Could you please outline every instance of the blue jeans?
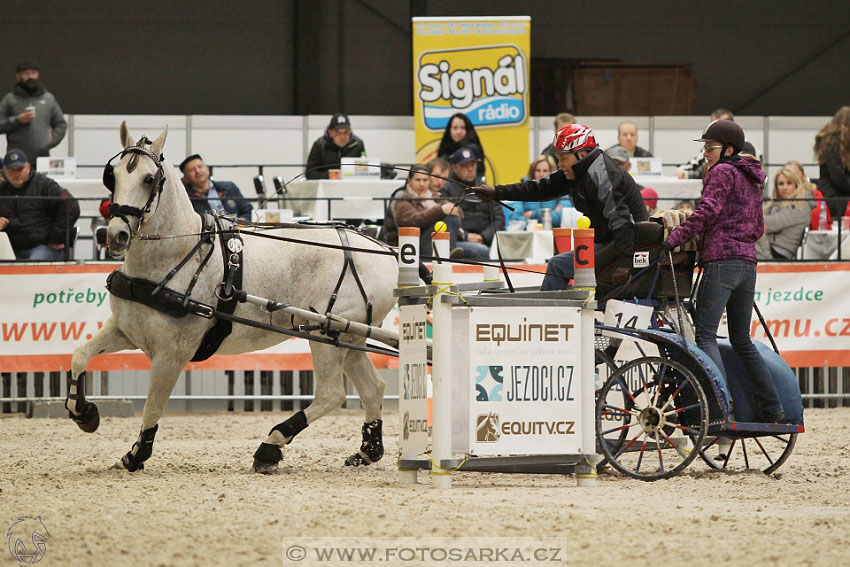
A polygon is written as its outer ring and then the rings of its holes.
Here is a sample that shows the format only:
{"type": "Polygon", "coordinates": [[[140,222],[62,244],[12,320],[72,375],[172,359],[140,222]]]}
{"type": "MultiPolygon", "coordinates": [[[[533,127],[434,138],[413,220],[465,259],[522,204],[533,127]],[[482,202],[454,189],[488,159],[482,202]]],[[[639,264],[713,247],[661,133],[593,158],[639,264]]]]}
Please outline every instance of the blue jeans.
{"type": "Polygon", "coordinates": [[[55,250],[51,248],[46,244],[42,244],[28,249],[16,249],[15,253],[17,260],[48,261],[64,261],[66,258],[66,249],[55,250]]]}
{"type": "Polygon", "coordinates": [[[772,413],[782,409],[775,387],[755,346],[750,338],[750,327],[754,301],[756,274],[756,264],[742,260],[730,259],[707,263],[699,286],[695,311],[695,331],[697,344],[717,365],[726,374],[717,343],[717,330],[725,307],[730,343],[747,371],[758,406],[756,413],[772,413]]]}
{"type": "MultiPolygon", "coordinates": [[[[457,247],[461,248],[464,252],[463,258],[477,260],[489,260],[489,249],[485,244],[462,241],[457,241],[457,236],[461,227],[460,217],[455,215],[449,215],[444,220],[447,226],[447,231],[450,236],[449,250],[451,251],[457,247]]],[[[420,235],[420,254],[424,256],[433,256],[431,235],[433,226],[421,230],[420,235]]]]}
{"type": "MultiPolygon", "coordinates": [[[[541,291],[560,290],[567,289],[569,281],[574,278],[574,252],[572,251],[552,256],[547,265],[547,269],[541,287],[541,291]]],[[[594,243],[594,249],[597,250],[603,246],[598,243],[594,243]]]]}

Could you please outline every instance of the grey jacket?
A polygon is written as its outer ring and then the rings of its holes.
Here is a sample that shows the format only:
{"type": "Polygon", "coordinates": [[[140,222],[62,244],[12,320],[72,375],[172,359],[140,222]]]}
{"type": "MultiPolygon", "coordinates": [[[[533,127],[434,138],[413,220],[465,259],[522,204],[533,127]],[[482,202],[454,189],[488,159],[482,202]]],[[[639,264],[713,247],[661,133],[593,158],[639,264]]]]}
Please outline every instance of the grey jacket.
{"type": "Polygon", "coordinates": [[[67,124],[62,111],[54,96],[39,85],[34,92],[30,93],[18,84],[0,102],[0,134],[7,134],[7,148],[23,150],[34,167],[37,157],[49,156],[49,150],[59,144],[65,136],[67,124]],[[22,124],[17,117],[31,105],[35,107],[35,117],[30,124],[22,124]]]}
{"type": "Polygon", "coordinates": [[[805,229],[810,221],[811,211],[814,206],[814,201],[797,201],[788,206],[782,206],[777,203],[771,204],[765,213],[764,217],[765,235],[757,244],[757,255],[759,259],[772,259],[771,248],[778,254],[786,258],[793,258],[796,254],[798,248],[801,244],[805,229]]]}

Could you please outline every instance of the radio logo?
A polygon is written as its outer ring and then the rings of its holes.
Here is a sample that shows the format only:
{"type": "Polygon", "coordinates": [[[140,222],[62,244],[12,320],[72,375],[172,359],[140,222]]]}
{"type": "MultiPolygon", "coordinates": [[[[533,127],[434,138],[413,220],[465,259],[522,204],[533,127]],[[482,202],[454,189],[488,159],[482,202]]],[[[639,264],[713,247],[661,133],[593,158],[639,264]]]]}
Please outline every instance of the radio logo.
{"type": "Polygon", "coordinates": [[[431,130],[443,130],[454,113],[461,112],[465,113],[475,126],[490,126],[520,124],[526,120],[527,110],[526,59],[518,47],[511,45],[424,52],[418,61],[417,82],[417,98],[422,107],[422,115],[426,127],[431,130]]]}

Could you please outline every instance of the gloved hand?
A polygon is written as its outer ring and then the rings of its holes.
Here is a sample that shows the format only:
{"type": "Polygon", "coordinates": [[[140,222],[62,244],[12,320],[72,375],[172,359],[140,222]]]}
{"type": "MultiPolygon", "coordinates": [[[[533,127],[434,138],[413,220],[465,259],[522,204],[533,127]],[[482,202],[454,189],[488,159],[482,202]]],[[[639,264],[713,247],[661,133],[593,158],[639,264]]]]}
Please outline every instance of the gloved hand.
{"type": "Polygon", "coordinates": [[[484,184],[470,188],[481,200],[486,202],[495,199],[497,191],[494,187],[484,184]]]}
{"type": "Polygon", "coordinates": [[[670,241],[664,240],[660,246],[661,250],[661,253],[665,256],[667,256],[667,253],[673,250],[674,248],[675,247],[668,242],[670,241]]]}

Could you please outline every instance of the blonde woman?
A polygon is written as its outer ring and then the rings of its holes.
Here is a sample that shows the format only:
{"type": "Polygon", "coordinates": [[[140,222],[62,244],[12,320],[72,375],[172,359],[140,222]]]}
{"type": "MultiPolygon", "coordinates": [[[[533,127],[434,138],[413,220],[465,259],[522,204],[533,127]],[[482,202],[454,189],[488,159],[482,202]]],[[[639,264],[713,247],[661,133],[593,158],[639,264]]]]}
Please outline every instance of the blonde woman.
{"type": "MultiPolygon", "coordinates": [[[[561,227],[562,213],[564,209],[573,209],[573,203],[568,195],[555,200],[540,202],[526,202],[518,201],[511,203],[515,211],[510,211],[505,207],[505,213],[507,221],[520,221],[526,224],[528,220],[542,221],[542,209],[547,208],[552,211],[552,224],[556,227],[561,227]]],[[[538,180],[548,176],[557,169],[554,158],[545,154],[537,157],[530,165],[528,172],[527,179],[532,180],[538,180]]]]}
{"type": "Polygon", "coordinates": [[[760,260],[783,259],[793,259],[802,241],[805,229],[808,224],[813,206],[813,201],[795,199],[811,199],[812,196],[805,183],[795,168],[786,165],[775,175],[771,200],[764,202],[765,233],[757,244],[757,256],[760,260]]]}

